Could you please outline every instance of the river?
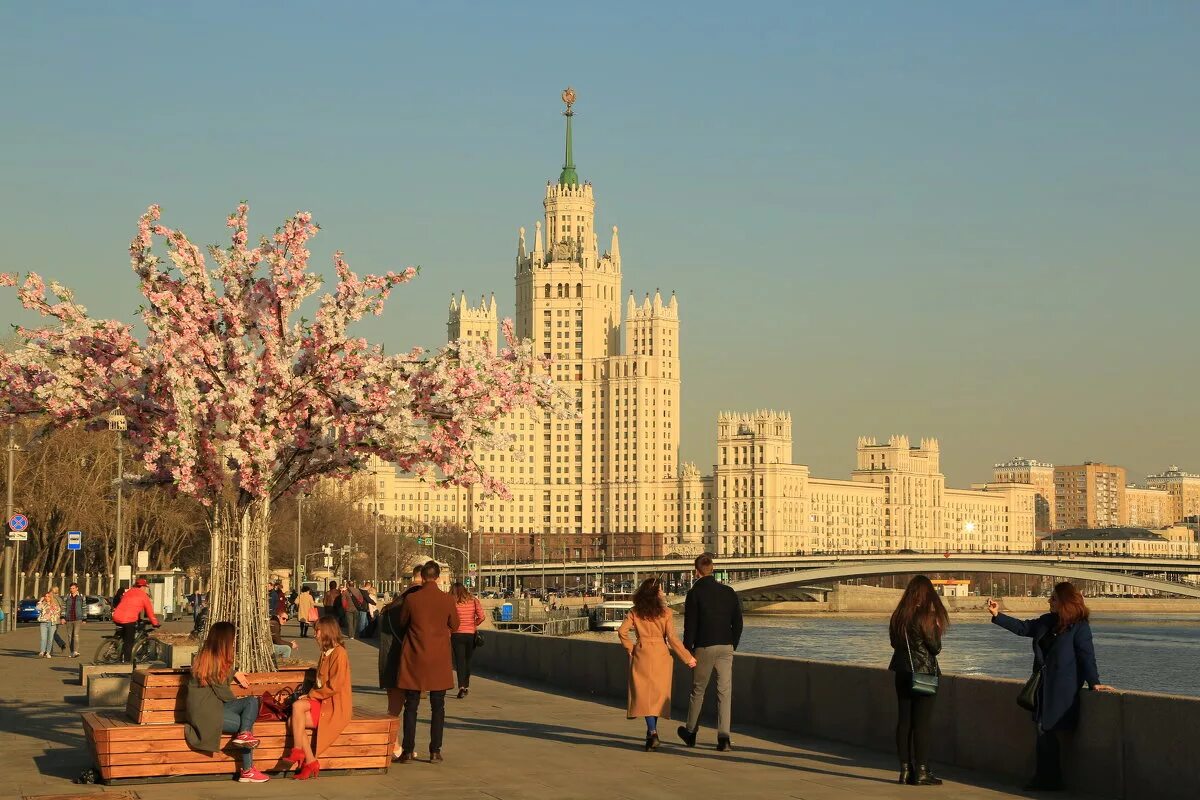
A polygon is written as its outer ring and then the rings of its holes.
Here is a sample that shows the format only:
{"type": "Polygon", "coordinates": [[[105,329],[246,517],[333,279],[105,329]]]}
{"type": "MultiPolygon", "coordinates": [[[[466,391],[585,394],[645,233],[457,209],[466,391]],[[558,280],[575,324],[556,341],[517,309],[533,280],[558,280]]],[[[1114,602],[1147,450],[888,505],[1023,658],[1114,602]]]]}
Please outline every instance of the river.
{"type": "MultiPolygon", "coordinates": [[[[1120,689],[1200,696],[1200,615],[1128,615],[1117,617],[1094,616],[1092,624],[1099,671],[1103,681],[1120,689]]],[[[756,616],[746,616],[740,652],[850,663],[886,666],[891,656],[886,617],[834,615],[756,616]]],[[[1005,631],[983,617],[954,617],[939,660],[944,673],[1027,679],[1032,663],[1031,642],[1005,631]]]]}

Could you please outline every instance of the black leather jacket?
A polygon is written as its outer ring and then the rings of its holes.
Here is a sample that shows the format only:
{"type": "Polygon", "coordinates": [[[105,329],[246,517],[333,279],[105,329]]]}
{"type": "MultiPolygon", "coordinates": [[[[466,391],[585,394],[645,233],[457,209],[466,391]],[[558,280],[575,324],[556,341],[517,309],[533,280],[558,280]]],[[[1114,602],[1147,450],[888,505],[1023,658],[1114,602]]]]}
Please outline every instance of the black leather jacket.
{"type": "Polygon", "coordinates": [[[941,638],[936,632],[933,637],[927,638],[922,632],[919,626],[910,623],[906,645],[905,637],[890,636],[894,651],[888,669],[900,673],[915,673],[941,675],[937,657],[941,650],[941,638]],[[909,653],[911,649],[911,667],[909,653]]]}

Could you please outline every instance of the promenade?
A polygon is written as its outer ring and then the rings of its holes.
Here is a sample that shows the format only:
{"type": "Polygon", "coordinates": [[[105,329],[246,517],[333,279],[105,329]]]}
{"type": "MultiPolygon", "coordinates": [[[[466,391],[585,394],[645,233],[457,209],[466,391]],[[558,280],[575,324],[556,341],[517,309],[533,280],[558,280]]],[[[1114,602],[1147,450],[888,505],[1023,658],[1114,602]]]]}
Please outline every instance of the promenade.
{"type": "MultiPolygon", "coordinates": [[[[171,800],[300,797],[325,798],[415,796],[461,800],[546,800],[707,797],[833,800],[943,796],[957,800],[982,800],[1020,796],[1015,788],[963,770],[938,770],[947,783],[942,788],[896,786],[894,758],[883,753],[736,725],[735,710],[734,752],[720,754],[713,749],[711,728],[702,732],[701,745],[691,751],[675,741],[676,721],[661,721],[664,746],[655,754],[642,751],[643,723],[624,719],[624,708],[607,701],[594,701],[527,684],[475,677],[469,699],[447,699],[446,763],[436,766],[422,762],[392,766],[387,775],[325,776],[305,785],[277,778],[264,785],[239,784],[231,780],[113,787],[72,785],[70,780],[90,765],[78,716],[84,710],[82,688],[76,685],[77,659],[36,659],[37,630],[23,625],[16,633],[0,638],[0,745],[6,774],[0,784],[0,799],[128,792],[142,800],[171,800]]],[[[357,706],[380,710],[387,704],[376,684],[376,650],[371,644],[349,642],[357,706]]],[[[91,624],[85,634],[83,652],[90,654],[110,624],[91,624]]],[[[427,752],[427,706],[418,733],[418,753],[427,752]]],[[[314,658],[315,643],[301,639],[301,657],[314,658]]],[[[880,709],[879,725],[891,726],[893,709],[880,709]]]]}

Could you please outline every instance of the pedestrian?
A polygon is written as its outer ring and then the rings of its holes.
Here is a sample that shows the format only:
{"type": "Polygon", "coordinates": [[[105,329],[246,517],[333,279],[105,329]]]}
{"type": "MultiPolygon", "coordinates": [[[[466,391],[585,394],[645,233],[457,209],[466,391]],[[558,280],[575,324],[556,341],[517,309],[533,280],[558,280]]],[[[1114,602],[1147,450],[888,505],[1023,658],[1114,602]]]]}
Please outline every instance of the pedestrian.
{"type": "Polygon", "coordinates": [[[338,623],[340,628],[344,628],[345,611],[344,607],[342,594],[336,581],[331,580],[328,585],[328,590],[323,597],[322,604],[324,611],[324,616],[332,618],[338,623]]]}
{"type": "MultiPolygon", "coordinates": [[[[400,667],[400,657],[404,639],[405,630],[400,619],[402,607],[406,598],[422,586],[421,571],[424,565],[417,565],[413,570],[411,584],[403,594],[395,593],[391,602],[381,609],[378,619],[379,642],[378,655],[378,674],[379,688],[386,690],[388,701],[388,714],[398,718],[403,713],[405,693],[396,685],[400,667]]],[[[398,762],[402,754],[402,730],[398,730],[393,750],[393,761],[398,762]]]]}
{"type": "Polygon", "coordinates": [[[193,625],[193,631],[197,633],[202,630],[203,626],[204,612],[207,606],[207,599],[204,593],[197,590],[188,597],[192,607],[193,625]]]}
{"type": "Polygon", "coordinates": [[[743,626],[741,603],[734,589],[718,582],[714,576],[714,563],[711,553],[703,553],[694,560],[695,580],[685,598],[684,647],[696,657],[697,667],[693,673],[687,720],[676,732],[688,747],[695,747],[704,699],[712,674],[716,672],[717,718],[717,751],[732,750],[731,736],[733,655],[740,642],[743,626]]]}
{"type": "Polygon", "coordinates": [[[160,624],[154,613],[153,605],[147,591],[148,583],[145,578],[137,578],[133,585],[123,592],[120,602],[113,610],[112,618],[119,628],[122,636],[122,662],[131,662],[133,645],[136,637],[136,625],[144,613],[156,629],[160,624]]]}
{"type": "Polygon", "coordinates": [[[618,631],[619,638],[630,656],[628,688],[627,718],[644,717],[647,730],[645,748],[648,752],[658,748],[657,722],[659,717],[669,719],[672,679],[672,652],[691,668],[697,667],[697,661],[686,649],[674,631],[673,614],[666,604],[661,579],[649,578],[642,582],[633,598],[633,607],[627,614],[618,631]],[[636,642],[630,636],[630,629],[636,631],[636,642]]]}
{"type": "Polygon", "coordinates": [[[348,581],[346,585],[350,603],[348,610],[353,624],[352,638],[361,638],[366,629],[369,622],[369,614],[370,604],[367,596],[359,586],[353,581],[348,581]]]}
{"type": "Polygon", "coordinates": [[[295,779],[318,778],[320,768],[319,757],[342,732],[353,715],[352,682],[349,660],[342,640],[340,627],[333,616],[321,618],[315,625],[315,637],[321,653],[315,685],[307,694],[293,703],[289,723],[293,747],[284,761],[299,769],[295,779]],[[317,730],[315,748],[312,742],[308,730],[317,730]]]}
{"type": "Polygon", "coordinates": [[[431,559],[422,567],[422,586],[404,598],[400,614],[400,624],[405,630],[405,640],[401,652],[397,687],[404,691],[403,738],[399,762],[404,763],[414,758],[417,715],[422,692],[428,691],[431,709],[430,763],[443,762],[442,751],[445,710],[445,693],[454,685],[451,669],[451,635],[460,626],[453,596],[441,590],[438,584],[440,565],[431,559]]]}
{"type": "Polygon", "coordinates": [[[278,579],[268,588],[268,614],[273,617],[281,613],[287,613],[287,605],[286,596],[283,590],[282,584],[282,580],[278,579]]]}
{"type": "Polygon", "coordinates": [[[929,768],[927,755],[931,739],[931,723],[937,687],[936,678],[941,675],[937,657],[942,647],[942,639],[949,625],[948,614],[931,581],[925,575],[917,575],[911,579],[890,619],[889,635],[893,653],[888,669],[893,671],[898,704],[898,718],[895,737],[900,765],[899,783],[913,785],[941,785],[942,781],[935,776],[929,768]]]}
{"type": "Polygon", "coordinates": [[[52,592],[48,589],[36,605],[37,619],[39,624],[40,646],[38,657],[52,658],[51,652],[53,647],[56,630],[61,617],[61,609],[52,592]]]}
{"type": "Polygon", "coordinates": [[[309,625],[316,622],[319,617],[317,608],[310,587],[304,586],[299,595],[296,604],[301,638],[307,638],[307,632],[309,625]]]}
{"type": "Polygon", "coordinates": [[[451,591],[454,597],[459,621],[458,629],[452,634],[451,641],[454,664],[459,689],[456,698],[463,699],[469,692],[471,659],[476,645],[477,629],[485,619],[484,611],[481,602],[460,582],[455,582],[451,591]]]}
{"type": "Polygon", "coordinates": [[[69,587],[69,594],[64,600],[61,612],[61,620],[65,624],[72,658],[79,658],[79,638],[80,626],[86,624],[87,613],[86,608],[86,598],[79,593],[78,583],[71,583],[69,587]]]}
{"type": "Polygon", "coordinates": [[[282,636],[282,624],[286,622],[288,618],[287,613],[279,613],[272,617],[269,622],[272,640],[273,652],[277,661],[281,659],[290,659],[294,651],[298,646],[296,641],[284,640],[282,636]]]}
{"type": "Polygon", "coordinates": [[[997,600],[989,599],[987,607],[994,623],[1020,636],[1031,638],[1034,657],[1033,673],[1041,678],[1034,692],[1034,707],[1036,771],[1026,791],[1062,789],[1062,781],[1058,732],[1077,728],[1079,713],[1079,691],[1084,682],[1092,691],[1111,692],[1113,688],[1100,682],[1089,619],[1089,612],[1082,594],[1069,582],[1056,583],[1049,597],[1049,612],[1035,619],[1021,621],[1001,612],[997,600]]]}
{"type": "Polygon", "coordinates": [[[238,782],[261,783],[269,780],[268,776],[253,767],[253,750],[261,743],[252,730],[259,712],[259,698],[252,695],[238,698],[232,693],[231,683],[235,682],[244,689],[251,688],[247,676],[234,668],[235,640],[236,629],[231,622],[215,622],[193,661],[185,703],[186,712],[185,739],[193,749],[215,754],[221,750],[221,733],[233,733],[231,744],[239,749],[240,768],[238,782]]]}

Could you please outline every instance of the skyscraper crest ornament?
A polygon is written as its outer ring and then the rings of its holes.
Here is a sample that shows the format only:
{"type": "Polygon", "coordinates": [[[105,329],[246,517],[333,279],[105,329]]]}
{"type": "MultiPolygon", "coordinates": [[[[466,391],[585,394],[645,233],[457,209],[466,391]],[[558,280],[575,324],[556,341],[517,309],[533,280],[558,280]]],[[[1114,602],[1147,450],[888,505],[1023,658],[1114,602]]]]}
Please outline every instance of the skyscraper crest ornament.
{"type": "Polygon", "coordinates": [[[564,114],[569,116],[573,114],[572,107],[576,100],[576,94],[572,87],[568,87],[562,91],[561,98],[567,107],[564,114]]]}

